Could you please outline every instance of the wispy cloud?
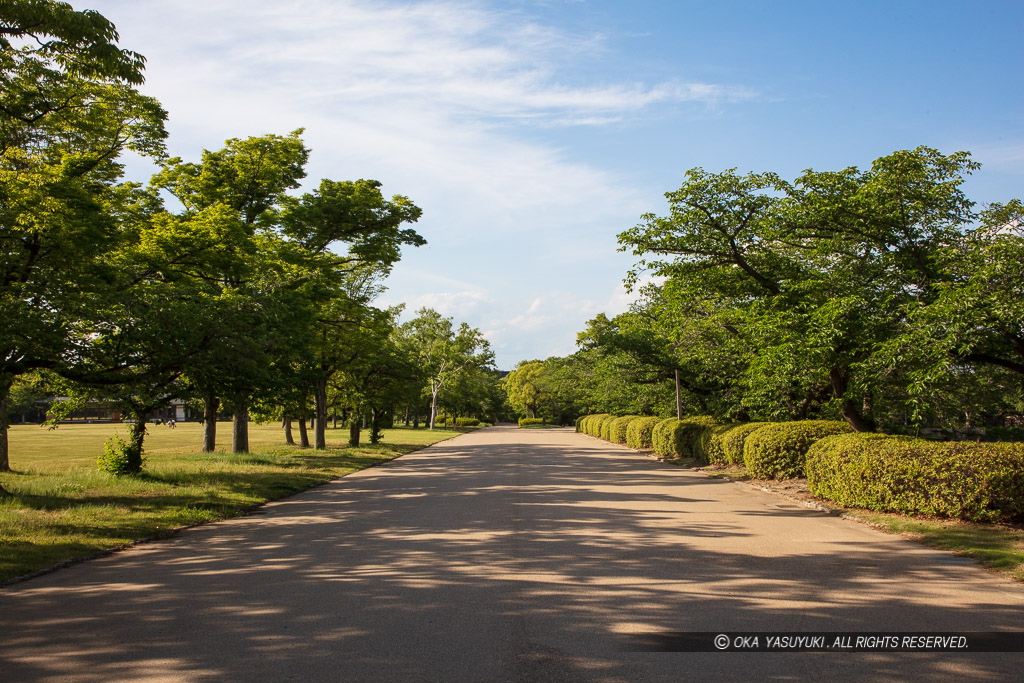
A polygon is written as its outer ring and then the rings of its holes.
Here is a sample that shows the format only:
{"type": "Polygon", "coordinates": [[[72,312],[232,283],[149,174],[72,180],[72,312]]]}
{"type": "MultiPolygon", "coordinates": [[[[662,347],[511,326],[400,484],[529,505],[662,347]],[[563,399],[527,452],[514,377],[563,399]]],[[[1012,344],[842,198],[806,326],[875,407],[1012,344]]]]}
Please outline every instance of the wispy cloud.
{"type": "Polygon", "coordinates": [[[597,167],[555,140],[560,129],[639,125],[656,107],[711,109],[759,98],[753,90],[728,84],[678,80],[648,83],[641,72],[628,79],[611,79],[601,65],[618,59],[606,34],[579,34],[539,23],[524,12],[484,1],[274,0],[199,3],[193,0],[71,0],[77,8],[93,7],[116,23],[125,46],[148,57],[146,90],[159,98],[170,112],[171,153],[197,159],[201,148],[219,148],[224,139],[306,128],[304,139],[313,151],[308,169],[310,185],[322,178],[377,178],[387,191],[404,193],[425,210],[418,227],[430,245],[407,253],[392,275],[382,305],[405,301],[409,312],[426,305],[490,331],[503,365],[512,365],[515,355],[571,350],[577,328],[605,304],[621,307],[620,297],[588,302],[594,291],[610,291],[625,272],[614,250],[614,235],[650,208],[650,194],[616,168],[597,167]],[[561,287],[558,301],[547,295],[561,287]]]}

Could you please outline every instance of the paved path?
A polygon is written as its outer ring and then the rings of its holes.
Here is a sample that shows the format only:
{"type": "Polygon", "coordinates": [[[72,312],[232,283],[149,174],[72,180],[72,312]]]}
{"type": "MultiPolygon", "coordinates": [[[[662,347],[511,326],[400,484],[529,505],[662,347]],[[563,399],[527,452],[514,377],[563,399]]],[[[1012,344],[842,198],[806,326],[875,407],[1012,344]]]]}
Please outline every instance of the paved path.
{"type": "Polygon", "coordinates": [[[1024,654],[645,653],[621,651],[622,633],[653,631],[780,631],[1021,630],[1024,626],[1024,588],[943,553],[740,486],[704,477],[565,430],[521,430],[500,427],[465,435],[266,507],[255,515],[186,531],[174,539],[144,545],[0,590],[0,680],[230,680],[577,681],[836,679],[1020,680],[1024,654]]]}

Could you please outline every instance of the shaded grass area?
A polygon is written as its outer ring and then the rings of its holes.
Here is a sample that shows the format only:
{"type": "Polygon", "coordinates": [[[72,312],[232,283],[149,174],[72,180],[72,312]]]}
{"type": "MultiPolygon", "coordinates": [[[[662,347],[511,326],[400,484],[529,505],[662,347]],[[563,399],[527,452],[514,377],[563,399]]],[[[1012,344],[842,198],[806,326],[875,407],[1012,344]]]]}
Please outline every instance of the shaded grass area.
{"type": "Polygon", "coordinates": [[[14,495],[0,499],[0,582],[82,556],[124,545],[140,539],[170,535],[179,527],[233,517],[265,501],[276,499],[455,436],[457,431],[386,429],[381,444],[347,448],[348,430],[328,430],[328,449],[320,451],[285,446],[280,428],[275,425],[250,425],[250,454],[234,455],[224,449],[214,453],[201,453],[201,425],[184,423],[174,429],[153,425],[147,435],[145,473],[132,477],[117,477],[97,470],[95,462],[111,434],[127,432],[123,424],[66,425],[52,431],[34,426],[15,426],[9,431],[12,472],[0,474],[0,484],[14,495]]]}
{"type": "Polygon", "coordinates": [[[709,476],[737,481],[747,481],[807,500],[817,500],[849,517],[865,522],[884,531],[911,538],[931,547],[950,551],[957,555],[972,558],[984,567],[1004,574],[1018,581],[1024,582],[1024,528],[1011,525],[975,523],[956,520],[902,515],[841,507],[829,501],[818,499],[809,493],[803,480],[770,481],[756,480],[749,476],[743,466],[706,466],[701,469],[709,476]]]}

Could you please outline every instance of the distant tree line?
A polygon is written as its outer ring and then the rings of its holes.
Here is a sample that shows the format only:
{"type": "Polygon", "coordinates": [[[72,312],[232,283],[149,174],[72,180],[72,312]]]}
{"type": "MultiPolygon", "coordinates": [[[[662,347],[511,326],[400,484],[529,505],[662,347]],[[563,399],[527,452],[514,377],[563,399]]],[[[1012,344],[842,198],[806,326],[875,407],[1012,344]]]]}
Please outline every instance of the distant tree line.
{"type": "Polygon", "coordinates": [[[979,166],[964,151],[946,155],[922,146],[879,158],[867,170],[807,171],[791,182],[771,173],[688,171],[681,188],[668,194],[668,215],[646,214],[638,225],[619,234],[620,246],[642,259],[626,280],[642,294],[630,311],[611,318],[599,314],[579,336],[579,351],[571,356],[523,363],[505,381],[511,401],[523,413],[564,421],[587,413],[713,415],[735,421],[840,418],[856,431],[917,432],[923,428],[994,433],[1020,424],[1024,401],[1024,207],[1019,199],[978,209],[963,193],[964,179],[979,166]]]}
{"type": "Polygon", "coordinates": [[[134,422],[123,448],[127,472],[139,470],[147,415],[176,398],[194,401],[205,416],[204,451],[216,448],[218,411],[231,413],[233,451],[247,452],[249,416],[283,421],[288,439],[295,421],[307,446],[306,421],[313,422],[312,446],[324,449],[328,415],[349,417],[354,444],[365,419],[373,441],[398,409],[432,425],[438,409],[483,417],[500,412],[503,401],[488,344],[479,331],[423,308],[412,321],[399,324],[400,309],[382,310],[371,305],[404,246],[426,243],[412,227],[422,210],[401,194],[386,199],[377,180],[321,181],[313,190],[298,194],[309,153],[299,131],[227,141],[221,150],[204,150],[198,163],[166,156],[165,112],[156,100],[140,93],[145,58],[118,47],[115,27],[98,13],[47,0],[0,3],[0,321],[0,471],[9,470],[7,432],[11,414],[22,414],[44,396],[68,398],[49,409],[59,414],[100,398],[134,422]],[[160,168],[147,185],[124,181],[121,157],[127,151],[153,159],[160,168]]]}

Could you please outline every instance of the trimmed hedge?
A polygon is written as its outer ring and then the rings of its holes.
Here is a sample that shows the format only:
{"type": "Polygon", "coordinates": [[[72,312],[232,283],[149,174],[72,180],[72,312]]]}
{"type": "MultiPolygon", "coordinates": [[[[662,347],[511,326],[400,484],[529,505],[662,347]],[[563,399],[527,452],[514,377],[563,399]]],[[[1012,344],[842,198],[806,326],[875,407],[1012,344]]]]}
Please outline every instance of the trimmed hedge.
{"type": "Polygon", "coordinates": [[[545,424],[545,420],[541,418],[524,418],[526,417],[518,419],[518,426],[523,427],[533,425],[541,425],[545,424]]]}
{"type": "Polygon", "coordinates": [[[719,424],[715,418],[708,416],[696,416],[679,420],[672,418],[664,420],[656,425],[652,431],[652,443],[656,453],[668,458],[677,458],[698,457],[698,443],[704,430],[719,424]]]}
{"type": "Polygon", "coordinates": [[[779,479],[799,477],[803,475],[807,451],[815,442],[824,437],[853,431],[847,422],[819,420],[795,422],[770,424],[756,430],[747,437],[744,447],[744,460],[749,475],[756,478],[779,479]]]}
{"type": "Polygon", "coordinates": [[[652,446],[656,454],[667,458],[676,457],[675,443],[673,437],[673,430],[680,420],[674,418],[669,418],[659,421],[652,429],[652,446]]]}
{"type": "Polygon", "coordinates": [[[723,442],[723,437],[728,433],[737,427],[740,423],[730,423],[723,425],[717,425],[701,431],[699,442],[699,457],[706,462],[714,464],[728,464],[723,442]]]}
{"type": "Polygon", "coordinates": [[[581,427],[581,422],[589,416],[580,416],[575,419],[574,423],[575,431],[579,433],[583,431],[581,427]]]}
{"type": "Polygon", "coordinates": [[[774,423],[764,422],[752,422],[734,426],[722,434],[720,438],[722,449],[724,454],[725,462],[738,465],[744,463],[744,456],[743,451],[746,440],[750,434],[764,426],[774,423]]]}
{"type": "MultiPolygon", "coordinates": [[[[462,417],[455,418],[455,425],[459,427],[478,426],[480,425],[480,420],[476,418],[462,417]]],[[[452,418],[451,415],[440,415],[435,420],[435,425],[450,426],[452,422],[452,418]]]]}
{"type": "Polygon", "coordinates": [[[587,415],[580,418],[577,427],[578,432],[583,434],[587,434],[587,428],[589,423],[592,419],[594,415],[587,415]]]}
{"type": "Polygon", "coordinates": [[[612,424],[619,416],[609,415],[601,420],[598,430],[598,437],[607,441],[611,440],[611,428],[612,424]]]}
{"type": "Polygon", "coordinates": [[[581,423],[584,433],[590,436],[599,437],[600,431],[600,426],[602,421],[610,415],[607,414],[595,414],[586,417],[581,423]]]}
{"type": "Polygon", "coordinates": [[[633,421],[641,417],[637,415],[629,415],[617,418],[611,422],[610,431],[610,440],[615,443],[625,445],[626,443],[628,425],[633,421]]]}
{"type": "Polygon", "coordinates": [[[847,434],[821,439],[807,453],[807,482],[812,493],[842,505],[881,511],[942,516],[975,521],[1024,521],[1024,443],[933,442],[922,439],[871,434],[847,434]]]}
{"type": "Polygon", "coordinates": [[[639,449],[648,449],[652,448],[652,430],[661,420],[661,418],[644,416],[636,419],[630,422],[627,428],[626,435],[626,445],[632,448],[639,449]]]}

